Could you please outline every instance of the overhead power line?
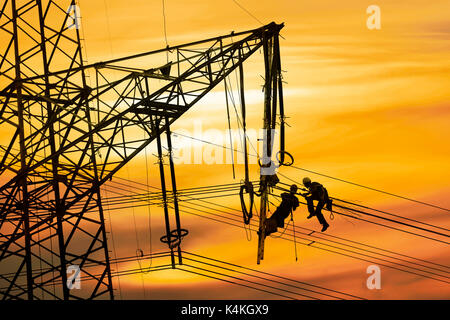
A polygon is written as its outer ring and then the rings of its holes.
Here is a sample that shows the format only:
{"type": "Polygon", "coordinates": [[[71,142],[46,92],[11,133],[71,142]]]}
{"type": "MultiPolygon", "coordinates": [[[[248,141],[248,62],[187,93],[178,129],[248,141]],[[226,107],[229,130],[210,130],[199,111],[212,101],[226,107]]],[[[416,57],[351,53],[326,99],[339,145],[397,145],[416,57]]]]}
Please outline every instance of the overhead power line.
{"type": "Polygon", "coordinates": [[[262,25],[264,25],[262,21],[260,20],[253,14],[243,6],[236,0],[232,0],[235,4],[250,16],[262,25]]]}
{"type": "Polygon", "coordinates": [[[353,185],[373,191],[381,193],[406,200],[424,205],[445,211],[450,212],[450,209],[439,206],[426,202],[417,200],[407,197],[396,194],[371,187],[360,184],[346,180],[338,178],[307,169],[298,167],[294,165],[290,167],[300,170],[311,173],[338,181],[353,185]]]}
{"type": "MultiPolygon", "coordinates": [[[[173,266],[169,264],[162,263],[158,265],[147,268],[137,268],[131,267],[121,270],[118,269],[112,272],[112,277],[121,277],[136,274],[166,270],[177,270],[186,272],[240,286],[285,298],[292,299],[311,299],[316,300],[325,298],[328,299],[365,299],[358,296],[293,279],[257,270],[196,254],[186,251],[182,251],[184,263],[173,266]]],[[[158,259],[170,257],[170,252],[159,252],[138,257],[134,256],[113,259],[111,261],[117,264],[127,264],[138,261],[140,259],[158,259]]],[[[52,281],[50,282],[39,284],[43,287],[60,284],[60,281],[52,281]]],[[[92,281],[90,277],[82,275],[80,281],[92,281]]],[[[14,277],[16,273],[2,274],[3,277],[14,277]]],[[[92,264],[86,263],[85,268],[96,267],[92,264]]],[[[6,289],[7,288],[0,288],[0,292],[6,289]]]]}
{"type": "MultiPolygon", "coordinates": [[[[341,204],[335,204],[336,207],[356,213],[368,216],[386,221],[392,223],[398,224],[406,227],[415,229],[448,238],[450,237],[448,233],[439,232],[435,230],[428,228],[416,225],[416,224],[420,224],[439,229],[446,231],[446,229],[416,220],[403,217],[383,211],[364,206],[367,209],[375,211],[399,218],[403,219],[408,220],[415,223],[415,224],[409,223],[404,222],[397,219],[392,218],[383,216],[358,209],[349,207],[341,204]]],[[[373,224],[414,235],[447,244],[450,244],[445,241],[431,237],[406,230],[397,228],[392,226],[369,220],[349,215],[343,212],[334,212],[348,217],[373,224]]],[[[228,190],[221,189],[220,191],[224,192],[234,190],[231,186],[228,190]]],[[[239,185],[235,184],[236,192],[238,191],[239,185]]],[[[217,186],[210,186],[214,188],[221,187],[221,185],[217,186]]],[[[180,191],[180,195],[184,195],[181,189],[180,191]]],[[[219,190],[213,188],[214,192],[219,190]]],[[[351,203],[353,205],[360,206],[357,204],[351,203]]],[[[335,199],[339,201],[341,199],[335,199]]],[[[342,200],[345,202],[349,203],[349,202],[342,200]]]]}
{"type": "MultiPolygon", "coordinates": [[[[396,267],[394,269],[411,273],[418,274],[414,271],[424,272],[426,277],[431,278],[435,275],[441,277],[447,278],[448,277],[434,271],[449,273],[450,267],[441,265],[421,259],[419,259],[387,250],[338,237],[327,234],[320,234],[320,236],[313,230],[300,227],[295,227],[301,235],[308,235],[307,242],[303,244],[324,250],[340,254],[361,260],[362,257],[380,259],[372,255],[362,254],[354,249],[364,252],[381,256],[384,262],[397,264],[400,267],[412,268],[412,272],[396,267]],[[337,244],[339,246],[324,244],[332,249],[322,248],[311,245],[311,241],[315,238],[324,241],[337,244]],[[340,252],[339,250],[350,253],[360,255],[361,257],[351,255],[340,252]],[[333,238],[341,241],[337,241],[327,239],[323,236],[333,238]],[[406,260],[411,259],[421,262],[425,262],[425,264],[406,260]],[[350,242],[351,246],[342,242],[342,241],[350,242]],[[391,253],[400,256],[400,258],[392,256],[391,253]],[[385,257],[391,259],[386,261],[385,257]],[[380,251],[382,253],[373,251],[373,250],[380,251]],[[361,245],[366,247],[362,249],[361,245]],[[307,232],[301,231],[306,230],[307,232]]],[[[222,209],[214,209],[212,206],[216,206],[238,212],[238,210],[199,198],[191,199],[207,203],[212,207],[208,211],[204,210],[209,208],[193,202],[189,205],[179,204],[183,212],[206,218],[218,222],[223,223],[242,228],[240,215],[226,212],[222,209]],[[206,217],[201,213],[205,213],[210,216],[214,216],[217,218],[206,217]],[[202,209],[192,207],[192,205],[201,206],[202,209]],[[212,209],[222,214],[210,212],[212,209]],[[223,220],[224,217],[231,222],[227,222],[223,220]],[[222,216],[224,214],[233,216],[231,217],[222,216]]],[[[292,233],[288,231],[283,238],[291,241],[292,233]]],[[[324,245],[320,242],[315,242],[315,244],[324,245]]],[[[417,275],[425,276],[421,272],[417,275]]],[[[132,189],[140,189],[138,186],[132,189]]],[[[442,281],[438,277],[436,280],[442,281]]],[[[134,183],[140,186],[140,183],[134,183]]],[[[251,225],[256,228],[256,225],[251,225]]],[[[181,202],[185,200],[183,198],[181,202]]]]}
{"type": "MultiPolygon", "coordinates": [[[[291,165],[292,168],[321,176],[338,181],[356,186],[367,189],[373,191],[402,199],[420,204],[438,209],[445,211],[450,212],[450,209],[430,203],[414,199],[382,190],[372,187],[353,182],[314,171],[296,166],[295,165],[291,165]]],[[[220,147],[234,151],[240,153],[244,153],[244,151],[235,149],[208,141],[200,139],[190,136],[179,133],[174,132],[175,135],[177,135],[204,143],[220,147]]],[[[278,171],[277,173],[291,181],[300,185],[301,183],[288,177],[278,171]]],[[[259,158],[259,154],[249,154],[249,156],[255,157],[259,158]]]]}
{"type": "MultiPolygon", "coordinates": [[[[327,244],[320,241],[314,240],[314,236],[310,239],[297,235],[297,243],[306,246],[345,256],[351,258],[371,263],[376,263],[382,266],[404,272],[446,283],[450,283],[448,276],[431,272],[427,270],[409,266],[373,256],[363,252],[366,250],[358,249],[362,252],[358,252],[354,250],[348,249],[331,244],[327,244]],[[298,241],[298,239],[306,241],[304,242],[298,241]]],[[[224,218],[217,214],[209,213],[207,214],[217,216],[214,218],[200,214],[204,210],[195,209],[187,210],[183,207],[182,212],[208,219],[209,220],[244,229],[244,227],[239,219],[226,218],[231,221],[229,222],[220,219],[224,218]]],[[[287,231],[279,238],[288,241],[294,241],[292,232],[287,231]]],[[[256,232],[259,228],[253,223],[251,223],[250,230],[256,232]]],[[[330,243],[334,243],[334,241],[329,241],[330,243]]]]}

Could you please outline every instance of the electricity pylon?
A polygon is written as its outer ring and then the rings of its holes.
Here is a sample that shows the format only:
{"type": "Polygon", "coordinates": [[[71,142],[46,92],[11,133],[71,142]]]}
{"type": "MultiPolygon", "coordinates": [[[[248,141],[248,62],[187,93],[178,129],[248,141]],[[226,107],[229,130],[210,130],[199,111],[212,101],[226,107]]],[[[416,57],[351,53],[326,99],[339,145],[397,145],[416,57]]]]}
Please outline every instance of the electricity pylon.
{"type": "MultiPolygon", "coordinates": [[[[114,298],[107,237],[100,187],[156,138],[159,146],[161,134],[170,130],[170,126],[197,102],[261,47],[274,44],[283,25],[273,23],[256,29],[88,65],[84,63],[75,1],[30,0],[4,0],[0,7],[1,43],[0,72],[0,129],[1,133],[0,170],[0,298],[5,299],[73,299],[114,298]],[[69,290],[67,269],[76,265],[82,272],[82,288],[69,290]],[[148,64],[157,65],[149,69],[148,64]]],[[[172,249],[179,247],[180,228],[179,213],[175,212],[177,230],[171,230],[169,212],[165,207],[166,241],[172,249]]],[[[171,169],[173,183],[175,178],[171,169]]]]}

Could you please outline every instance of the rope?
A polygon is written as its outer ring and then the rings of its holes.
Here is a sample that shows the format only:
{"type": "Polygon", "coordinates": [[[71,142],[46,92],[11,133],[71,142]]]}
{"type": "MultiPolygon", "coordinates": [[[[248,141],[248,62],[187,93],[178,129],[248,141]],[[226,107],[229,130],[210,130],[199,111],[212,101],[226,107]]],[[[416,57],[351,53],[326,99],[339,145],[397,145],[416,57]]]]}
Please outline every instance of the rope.
{"type": "Polygon", "coordinates": [[[279,238],[282,238],[285,233],[287,229],[290,224],[291,221],[288,221],[288,222],[281,233],[278,235],[270,235],[268,236],[275,239],[279,238]]]}
{"type": "MultiPolygon", "coordinates": [[[[228,90],[227,85],[227,81],[224,81],[225,94],[226,106],[227,115],[228,123],[229,135],[230,145],[231,149],[233,147],[233,143],[231,131],[231,122],[230,117],[229,104],[227,92],[228,90]]],[[[234,152],[231,150],[232,169],[233,175],[233,179],[235,179],[235,171],[234,156],[234,152]]]]}
{"type": "Polygon", "coordinates": [[[295,254],[296,262],[298,261],[297,246],[295,230],[295,223],[293,217],[293,212],[291,208],[291,220],[293,224],[293,230],[294,242],[295,254]]]}
{"type": "Polygon", "coordinates": [[[253,184],[250,182],[246,182],[242,185],[241,185],[239,194],[240,196],[241,205],[243,216],[244,222],[245,224],[249,224],[251,219],[253,215],[252,212],[254,199],[254,195],[253,184]],[[249,194],[250,198],[250,209],[248,212],[244,199],[244,190],[249,194]]]}
{"type": "MultiPolygon", "coordinates": [[[[163,20],[164,36],[167,49],[169,46],[167,36],[166,16],[165,11],[165,0],[162,0],[162,10],[163,20]]],[[[166,53],[167,63],[169,63],[168,50],[166,50],[166,53]]]]}
{"type": "Polygon", "coordinates": [[[330,220],[334,220],[335,217],[333,212],[331,209],[329,217],[330,220]]]}

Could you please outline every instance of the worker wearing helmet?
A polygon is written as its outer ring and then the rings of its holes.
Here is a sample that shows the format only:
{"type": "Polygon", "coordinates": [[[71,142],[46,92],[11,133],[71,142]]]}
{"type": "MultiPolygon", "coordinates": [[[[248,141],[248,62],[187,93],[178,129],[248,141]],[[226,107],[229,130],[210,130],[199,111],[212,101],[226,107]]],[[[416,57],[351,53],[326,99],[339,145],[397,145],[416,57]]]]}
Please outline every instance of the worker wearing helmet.
{"type": "Polygon", "coordinates": [[[290,192],[285,192],[281,194],[282,201],[270,218],[267,219],[265,225],[265,236],[269,235],[272,233],[276,232],[278,228],[284,228],[284,221],[299,205],[298,199],[295,195],[298,189],[297,185],[293,184],[290,188],[290,192]]]}
{"type": "Polygon", "coordinates": [[[311,217],[316,216],[318,220],[323,227],[321,231],[324,232],[329,226],[323,215],[321,211],[326,204],[327,209],[331,211],[332,202],[329,198],[327,190],[320,183],[316,182],[312,182],[310,178],[306,177],[303,180],[303,185],[307,188],[306,193],[302,194],[306,199],[309,213],[308,219],[313,218],[311,217]],[[314,208],[314,200],[318,201],[316,208],[314,208]]]}

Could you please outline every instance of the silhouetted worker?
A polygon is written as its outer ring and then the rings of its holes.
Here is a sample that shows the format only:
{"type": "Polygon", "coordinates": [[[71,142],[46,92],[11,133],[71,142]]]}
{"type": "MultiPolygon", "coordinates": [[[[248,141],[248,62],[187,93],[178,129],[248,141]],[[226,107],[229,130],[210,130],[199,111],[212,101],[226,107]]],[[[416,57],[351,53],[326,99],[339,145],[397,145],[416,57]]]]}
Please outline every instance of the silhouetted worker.
{"type": "Polygon", "coordinates": [[[303,184],[307,189],[307,193],[301,194],[306,198],[308,207],[309,214],[308,219],[313,218],[311,217],[316,216],[318,220],[323,227],[321,231],[324,232],[329,226],[323,215],[321,211],[326,204],[327,209],[331,211],[332,207],[332,200],[329,198],[327,190],[320,183],[316,182],[311,182],[311,179],[306,176],[303,180],[303,184]],[[314,207],[314,200],[319,201],[315,209],[314,207]]]}
{"type": "Polygon", "coordinates": [[[277,227],[282,228],[284,227],[284,221],[299,205],[298,199],[295,195],[298,189],[297,185],[293,184],[290,188],[290,192],[285,192],[281,194],[282,201],[270,218],[267,219],[265,225],[265,237],[277,231],[277,227]]]}

